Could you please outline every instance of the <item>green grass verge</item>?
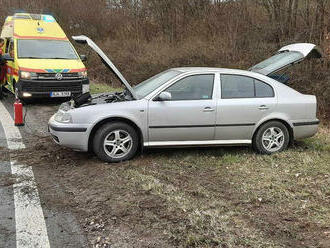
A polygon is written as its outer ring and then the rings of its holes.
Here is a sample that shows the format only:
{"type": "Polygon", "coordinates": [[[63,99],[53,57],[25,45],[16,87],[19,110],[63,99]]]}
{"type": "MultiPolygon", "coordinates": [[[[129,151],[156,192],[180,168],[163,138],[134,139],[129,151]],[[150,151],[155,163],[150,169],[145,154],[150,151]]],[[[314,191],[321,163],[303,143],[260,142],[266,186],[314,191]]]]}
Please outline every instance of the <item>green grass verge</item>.
{"type": "Polygon", "coordinates": [[[93,94],[101,93],[105,92],[109,92],[122,91],[122,88],[114,88],[109,85],[106,84],[98,83],[91,82],[90,85],[90,93],[93,94]]]}

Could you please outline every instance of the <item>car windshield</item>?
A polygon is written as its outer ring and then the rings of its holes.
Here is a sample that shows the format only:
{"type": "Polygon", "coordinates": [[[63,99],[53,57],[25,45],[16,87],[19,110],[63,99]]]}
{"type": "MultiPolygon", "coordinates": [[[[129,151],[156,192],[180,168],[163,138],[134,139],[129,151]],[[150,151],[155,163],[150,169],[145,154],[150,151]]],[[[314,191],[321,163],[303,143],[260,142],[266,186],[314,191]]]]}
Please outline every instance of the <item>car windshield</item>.
{"type": "Polygon", "coordinates": [[[168,81],[173,78],[180,74],[181,72],[173,70],[167,70],[167,71],[160,73],[144,81],[137,85],[133,88],[135,92],[139,98],[142,98],[146,96],[168,81]]]}
{"type": "Polygon", "coordinates": [[[69,41],[47,40],[18,40],[18,58],[53,59],[79,59],[76,53],[71,45],[69,41]]]}
{"type": "Polygon", "coordinates": [[[289,52],[285,52],[279,53],[259,63],[251,68],[250,69],[250,70],[255,71],[260,71],[260,72],[264,71],[268,73],[274,72],[292,63],[300,60],[304,58],[303,54],[299,53],[301,52],[295,52],[291,51],[289,52]]]}

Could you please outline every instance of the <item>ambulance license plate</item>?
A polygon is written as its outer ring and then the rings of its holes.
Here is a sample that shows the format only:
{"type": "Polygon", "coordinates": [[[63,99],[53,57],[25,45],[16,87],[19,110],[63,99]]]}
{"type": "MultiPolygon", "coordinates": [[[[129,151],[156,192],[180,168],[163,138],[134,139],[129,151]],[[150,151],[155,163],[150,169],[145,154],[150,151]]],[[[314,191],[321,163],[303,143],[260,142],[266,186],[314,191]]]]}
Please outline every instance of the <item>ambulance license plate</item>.
{"type": "Polygon", "coordinates": [[[71,92],[69,91],[65,91],[61,92],[51,92],[50,95],[52,97],[69,97],[71,96],[71,92]]]}

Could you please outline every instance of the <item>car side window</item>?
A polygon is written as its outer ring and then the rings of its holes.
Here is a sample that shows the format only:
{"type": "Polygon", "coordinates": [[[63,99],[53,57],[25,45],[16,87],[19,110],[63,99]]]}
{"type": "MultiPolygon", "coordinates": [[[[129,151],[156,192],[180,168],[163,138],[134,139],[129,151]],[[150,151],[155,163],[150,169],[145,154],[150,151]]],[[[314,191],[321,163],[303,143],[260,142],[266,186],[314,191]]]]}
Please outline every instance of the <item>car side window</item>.
{"type": "Polygon", "coordinates": [[[213,88],[214,84],[214,74],[204,74],[202,75],[195,75],[186,77],[178,81],[166,89],[165,91],[171,93],[172,96],[171,101],[186,100],[201,100],[212,99],[213,88]]]}
{"type": "Polygon", "coordinates": [[[253,78],[243,76],[235,75],[221,75],[221,86],[222,98],[226,99],[227,98],[250,98],[254,97],[254,82],[253,78]]]}
{"type": "Polygon", "coordinates": [[[265,83],[255,79],[255,91],[256,97],[274,97],[274,93],[273,88],[269,85],[265,83]]]}
{"type": "Polygon", "coordinates": [[[274,93],[273,88],[269,85],[265,83],[251,77],[244,76],[238,75],[221,75],[221,99],[242,98],[253,98],[270,97],[274,97],[274,93]]]}

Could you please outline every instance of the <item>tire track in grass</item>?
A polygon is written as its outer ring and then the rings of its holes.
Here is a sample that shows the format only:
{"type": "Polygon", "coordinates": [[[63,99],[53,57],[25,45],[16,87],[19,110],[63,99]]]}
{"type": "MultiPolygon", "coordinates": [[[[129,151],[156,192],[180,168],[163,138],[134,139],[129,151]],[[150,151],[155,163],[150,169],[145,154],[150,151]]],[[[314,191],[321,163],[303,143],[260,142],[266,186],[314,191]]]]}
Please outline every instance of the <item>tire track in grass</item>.
{"type": "MultiPolygon", "coordinates": [[[[215,245],[223,245],[231,247],[244,247],[248,246],[257,247],[281,247],[281,245],[272,240],[267,238],[262,231],[252,227],[237,215],[234,207],[224,200],[217,199],[215,204],[209,205],[204,201],[205,205],[198,202],[173,185],[162,182],[157,178],[151,175],[146,175],[134,170],[128,170],[126,175],[134,185],[138,185],[144,190],[152,194],[164,199],[169,203],[168,207],[173,210],[183,212],[185,217],[188,221],[186,232],[178,235],[177,230],[172,235],[180,240],[187,246],[203,246],[207,247],[215,245]],[[237,233],[238,226],[243,232],[237,233]]],[[[212,197],[212,193],[204,189],[203,193],[212,197]]]]}
{"type": "MultiPolygon", "coordinates": [[[[44,216],[41,206],[37,187],[32,169],[30,166],[19,164],[14,161],[10,157],[11,173],[17,179],[13,186],[15,211],[16,233],[16,247],[19,248],[39,247],[46,248],[50,247],[44,216]]],[[[22,141],[22,137],[18,128],[14,126],[13,118],[0,100],[0,119],[7,141],[8,150],[18,150],[26,148],[22,141]]]]}

